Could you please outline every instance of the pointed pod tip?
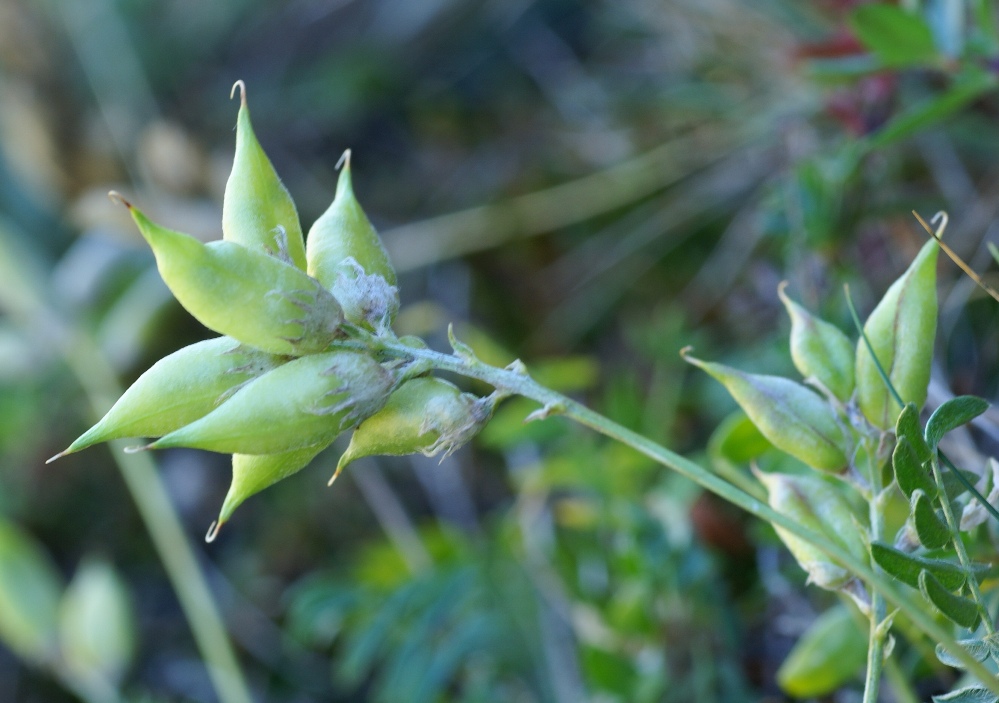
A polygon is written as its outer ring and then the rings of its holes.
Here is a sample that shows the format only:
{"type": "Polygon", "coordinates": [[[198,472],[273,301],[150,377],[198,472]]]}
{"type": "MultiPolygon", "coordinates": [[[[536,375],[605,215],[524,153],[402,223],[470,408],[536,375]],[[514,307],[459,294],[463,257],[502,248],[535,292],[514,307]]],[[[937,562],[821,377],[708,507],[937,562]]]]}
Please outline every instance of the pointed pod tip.
{"type": "Polygon", "coordinates": [[[133,454],[149,450],[155,448],[156,442],[155,442],[144,445],[128,447],[124,448],[124,453],[129,454],[133,454]]]}
{"type": "Polygon", "coordinates": [[[222,521],[217,520],[212,522],[205,537],[205,543],[212,543],[217,537],[223,523],[222,521]]]}
{"type": "Polygon", "coordinates": [[[338,463],[334,473],[328,482],[328,487],[331,487],[340,475],[343,470],[353,459],[353,457],[348,457],[348,455],[344,453],[338,463]]]}
{"type": "Polygon", "coordinates": [[[241,108],[245,108],[247,104],[246,93],[246,87],[244,81],[241,79],[235,82],[232,87],[230,93],[230,99],[234,98],[237,87],[240,92],[240,96],[241,108]]]}
{"type": "Polygon", "coordinates": [[[117,204],[123,205],[130,210],[133,208],[132,204],[119,192],[114,190],[108,191],[108,198],[113,202],[117,204]]]}
{"type": "Polygon", "coordinates": [[[336,164],[335,167],[336,170],[344,169],[344,170],[349,172],[351,165],[351,159],[352,151],[349,147],[343,153],[336,164]]]}
{"type": "Polygon", "coordinates": [[[51,457],[44,462],[46,465],[50,464],[68,454],[69,450],[67,449],[51,457]]]}
{"type": "Polygon", "coordinates": [[[778,296],[785,305],[790,301],[786,293],[786,290],[789,285],[789,280],[788,282],[786,279],[781,281],[778,285],[777,290],[778,296]]]}

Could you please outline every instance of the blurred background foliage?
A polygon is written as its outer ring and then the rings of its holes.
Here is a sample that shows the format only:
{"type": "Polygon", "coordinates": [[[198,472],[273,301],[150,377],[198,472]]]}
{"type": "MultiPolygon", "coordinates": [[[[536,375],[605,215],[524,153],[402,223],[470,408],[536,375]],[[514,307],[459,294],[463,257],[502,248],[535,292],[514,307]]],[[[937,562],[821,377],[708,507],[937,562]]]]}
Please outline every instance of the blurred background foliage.
{"type": "MultiPolygon", "coordinates": [[[[326,0],[204,2],[0,0],[0,701],[214,701],[216,695],[143,522],[106,446],[43,465],[88,425],[109,391],[104,370],[128,383],[164,354],[209,335],[173,302],[128,216],[104,197],[111,187],[126,193],[162,223],[210,239],[220,235],[221,196],[232,158],[236,104],[227,97],[234,80],[245,79],[257,134],[293,195],[306,228],[333,197],[339,154],[352,147],[355,187],[400,270],[401,328],[443,348],[448,320],[487,362],[523,358],[539,380],[577,395],[602,412],[743,482],[758,446],[721,388],[681,367],[680,347],[754,371],[791,374],[777,283],[788,278],[793,297],[849,330],[841,285],[848,281],[860,308],[868,310],[924,240],[908,212],[951,212],[950,244],[982,271],[999,207],[996,20],[989,0],[905,0],[897,5],[831,0],[590,0],[326,0]]],[[[331,491],[324,488],[342,444],[321,455],[308,470],[249,501],[209,548],[199,541],[221,503],[230,479],[224,457],[179,449],[156,455],[158,469],[211,586],[257,701],[779,701],[776,669],[830,600],[811,589],[770,531],[639,456],[555,419],[523,426],[530,403],[508,401],[473,446],[440,463],[420,457],[359,461],[331,491]]],[[[992,305],[950,267],[943,267],[939,352],[931,403],[954,391],[996,395],[997,329],[992,305]]],[[[919,637],[898,644],[901,669],[926,694],[950,685],[919,637]]],[[[856,687],[856,662],[847,662],[821,696],[846,702],[856,687]]]]}

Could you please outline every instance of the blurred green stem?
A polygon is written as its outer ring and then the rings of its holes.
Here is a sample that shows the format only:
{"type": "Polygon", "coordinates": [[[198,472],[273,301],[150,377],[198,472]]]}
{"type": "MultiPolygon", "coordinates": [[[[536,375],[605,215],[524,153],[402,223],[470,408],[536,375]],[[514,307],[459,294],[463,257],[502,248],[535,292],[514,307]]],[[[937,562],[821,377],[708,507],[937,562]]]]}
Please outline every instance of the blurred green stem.
{"type": "MultiPolygon", "coordinates": [[[[863,703],[877,703],[878,699],[885,655],[885,645],[889,628],[885,626],[886,604],[878,586],[872,581],[869,585],[871,593],[868,657],[863,703]]],[[[872,541],[882,541],[884,531],[883,484],[881,469],[877,460],[876,448],[868,440],[866,449],[871,487],[869,506],[870,535],[872,541]]],[[[870,568],[878,576],[883,578],[883,572],[877,564],[873,563],[870,568]]]]}
{"type": "Polygon", "coordinates": [[[970,674],[978,678],[989,690],[999,695],[999,680],[982,664],[956,643],[952,635],[929,614],[925,605],[900,588],[893,582],[826,536],[805,528],[701,466],[637,433],[622,426],[563,395],[540,385],[528,376],[522,364],[516,362],[505,369],[490,366],[475,358],[470,349],[452,338],[455,354],[446,354],[427,349],[413,349],[398,342],[376,337],[360,329],[351,329],[356,342],[347,341],[340,344],[345,347],[362,347],[387,353],[395,357],[423,363],[440,370],[480,380],[496,388],[500,394],[520,395],[540,403],[544,408],[529,416],[529,420],[542,419],[550,415],[562,415],[636,450],[761,519],[787,530],[812,544],[870,585],[872,589],[907,615],[914,626],[938,643],[962,662],[970,674]]]}

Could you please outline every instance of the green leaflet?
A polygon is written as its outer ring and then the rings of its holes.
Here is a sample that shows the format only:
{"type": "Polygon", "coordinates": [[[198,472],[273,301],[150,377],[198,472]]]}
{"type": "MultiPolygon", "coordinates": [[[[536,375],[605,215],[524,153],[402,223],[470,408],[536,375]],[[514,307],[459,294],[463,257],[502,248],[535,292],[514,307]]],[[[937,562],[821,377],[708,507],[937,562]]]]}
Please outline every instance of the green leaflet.
{"type": "Polygon", "coordinates": [[[881,542],[872,542],[870,548],[873,559],[885,572],[912,587],[919,587],[919,575],[924,571],[928,571],[932,573],[940,584],[950,591],[957,590],[965,583],[966,575],[960,567],[949,561],[925,558],[907,554],[881,542]]]}
{"type": "Polygon", "coordinates": [[[897,437],[906,439],[910,444],[916,455],[917,460],[921,463],[929,462],[933,455],[925,441],[923,431],[919,419],[919,411],[914,404],[910,402],[905,405],[898,417],[896,424],[896,433],[897,437]]]}
{"type": "MultiPolygon", "coordinates": [[[[958,640],[957,644],[964,648],[972,656],[979,661],[984,661],[991,656],[999,656],[999,648],[994,635],[981,639],[970,639],[958,640]]],[[[937,658],[943,664],[956,668],[964,668],[964,664],[952,654],[938,644],[935,651],[937,658]]]]}
{"type": "Polygon", "coordinates": [[[128,437],[158,437],[173,431],[207,414],[238,386],[281,364],[285,359],[242,345],[230,337],[220,337],[189,345],[161,359],[137,379],[101,420],[86,432],[55,458],[78,451],[97,443],[128,437]]]}
{"type": "MultiPolygon", "coordinates": [[[[925,403],[931,366],[937,313],[936,264],[939,247],[935,241],[929,241],[923,247],[906,272],[891,285],[864,325],[864,330],[877,357],[904,403],[912,403],[919,409],[925,403]]],[[[856,350],[856,380],[859,406],[866,417],[874,426],[885,429],[893,426],[901,409],[894,400],[879,373],[867,347],[861,339],[856,350]]]]}
{"type": "Polygon", "coordinates": [[[931,451],[935,451],[939,442],[948,432],[969,422],[985,412],[989,407],[989,403],[985,399],[974,396],[958,396],[947,401],[939,406],[930,417],[925,430],[925,439],[931,451]]]}
{"type": "Polygon", "coordinates": [[[928,600],[946,617],[955,623],[969,629],[974,629],[978,624],[980,613],[977,605],[973,600],[951,593],[934,575],[927,571],[923,571],[919,577],[919,587],[924,596],[928,600]]]}
{"type": "Polygon", "coordinates": [[[920,542],[926,549],[937,549],[946,547],[951,543],[952,535],[947,525],[934,508],[933,503],[922,490],[917,490],[912,494],[911,503],[913,523],[920,542]]]}
{"type": "Polygon", "coordinates": [[[935,498],[938,492],[936,484],[929,474],[925,465],[920,462],[913,446],[906,437],[900,436],[892,455],[892,464],[899,487],[907,497],[911,498],[914,492],[918,490],[923,492],[928,498],[935,498]]]}
{"type": "Polygon", "coordinates": [[[999,697],[984,687],[978,686],[968,686],[943,695],[933,696],[932,699],[935,703],[999,703],[999,697]]]}
{"type": "Polygon", "coordinates": [[[208,415],[163,437],[147,448],[191,447],[224,453],[258,455],[283,453],[332,442],[339,434],[379,409],[386,401],[393,384],[392,375],[364,353],[337,351],[302,357],[289,362],[248,383],[208,415]]]}
{"type": "Polygon", "coordinates": [[[881,3],[871,3],[857,7],[849,17],[850,25],[861,42],[879,58],[883,65],[893,67],[928,64],[937,60],[938,54],[931,29],[920,14],[897,6],[881,3]]]}
{"type": "Polygon", "coordinates": [[[161,276],[181,304],[205,326],[254,347],[275,354],[300,355],[322,351],[337,337],[343,313],[333,296],[316,281],[297,268],[268,255],[233,242],[215,241],[206,245],[191,236],[164,228],[152,222],[138,209],[123,201],[129,208],[136,223],[153,250],[161,276]]]}
{"type": "Polygon", "coordinates": [[[793,362],[803,377],[816,379],[841,401],[847,401],[853,393],[855,383],[853,345],[845,334],[837,327],[813,315],[800,305],[790,299],[785,293],[786,281],[778,289],[778,293],[791,319],[790,348],[793,362]]]}
{"type": "Polygon", "coordinates": [[[233,89],[239,88],[241,103],[237,119],[235,156],[231,173],[225,187],[222,222],[223,239],[280,257],[302,270],[307,267],[303,235],[296,207],[254,134],[247,105],[245,84],[238,80],[233,89]]]}
{"type": "Polygon", "coordinates": [[[685,360],[701,368],[723,384],[764,436],[777,448],[820,470],[838,472],[846,466],[847,461],[845,452],[846,442],[843,431],[832,408],[817,394],[801,384],[781,377],[745,373],[721,364],[706,362],[685,354],[685,360]]]}

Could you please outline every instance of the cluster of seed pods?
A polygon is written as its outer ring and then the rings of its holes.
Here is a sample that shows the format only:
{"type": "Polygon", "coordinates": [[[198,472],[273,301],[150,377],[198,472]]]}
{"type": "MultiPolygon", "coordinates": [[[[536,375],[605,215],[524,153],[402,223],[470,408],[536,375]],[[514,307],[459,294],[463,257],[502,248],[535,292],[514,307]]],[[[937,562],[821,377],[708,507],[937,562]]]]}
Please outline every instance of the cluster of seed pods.
{"type": "MultiPolygon", "coordinates": [[[[721,382],[770,445],[807,465],[814,473],[802,475],[756,472],[768,493],[770,507],[807,527],[823,533],[859,558],[867,561],[866,535],[861,535],[862,518],[842,495],[844,481],[827,479],[832,476],[859,484],[865,480],[857,464],[864,437],[873,438],[877,446],[891,446],[896,419],[905,404],[921,409],[927,398],[937,314],[936,267],[939,245],[932,240],[926,243],[904,274],[892,284],[863,327],[865,340],[853,343],[840,329],[812,314],[786,295],[783,284],[777,291],[791,318],[790,350],[793,363],[810,387],[789,378],[747,373],[726,365],[700,360],[683,351],[684,358],[721,382]],[[900,395],[901,405],[893,398],[881,371],[900,395]],[[873,349],[882,370],[871,355],[873,349]]],[[[850,588],[850,574],[821,551],[785,530],[776,530],[814,584],[830,590],[850,588]]],[[[883,464],[887,457],[874,457],[883,464]]]]}
{"type": "Polygon", "coordinates": [[[243,500],[301,469],[345,431],[357,428],[333,478],[350,462],[365,455],[451,452],[476,434],[491,414],[491,402],[460,391],[456,386],[398,362],[382,362],[373,354],[343,345],[351,329],[394,340],[392,325],[399,307],[396,275],[376,232],[353,193],[349,151],[345,153],[334,201],[304,237],[294,202],[253,133],[243,82],[238,81],[241,103],[237,119],[235,160],[224,194],[221,240],[206,243],[154,223],[116,192],[111,197],[126,206],[154,254],[161,277],[181,304],[201,323],[223,336],[190,345],[160,360],[136,380],[101,420],[50,461],[101,442],[130,437],[158,438],[140,449],[188,447],[232,454],[233,480],[219,516],[208,533],[209,542],[243,500]]]}

